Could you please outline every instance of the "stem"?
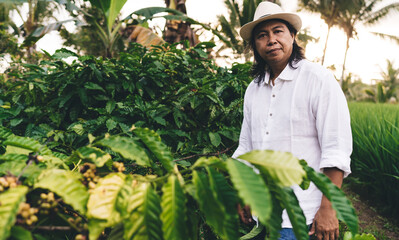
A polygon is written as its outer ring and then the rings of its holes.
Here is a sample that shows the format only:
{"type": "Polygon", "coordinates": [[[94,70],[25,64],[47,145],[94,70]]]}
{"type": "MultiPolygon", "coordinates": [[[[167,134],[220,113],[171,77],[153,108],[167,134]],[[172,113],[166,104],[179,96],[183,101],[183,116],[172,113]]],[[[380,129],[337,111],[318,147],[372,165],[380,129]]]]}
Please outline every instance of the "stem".
{"type": "Polygon", "coordinates": [[[349,42],[350,38],[348,35],[347,37],[346,50],[345,52],[343,66],[342,71],[341,80],[340,84],[342,88],[342,86],[344,78],[345,70],[345,66],[346,62],[347,54],[349,47],[349,42]]]}
{"type": "Polygon", "coordinates": [[[327,37],[326,35],[326,40],[324,48],[323,53],[321,64],[324,65],[324,63],[326,52],[328,41],[331,27],[329,24],[328,28],[327,37]]]}
{"type": "Polygon", "coordinates": [[[229,151],[234,147],[237,145],[235,144],[230,147],[222,151],[214,153],[201,154],[197,154],[185,157],[178,159],[172,160],[175,162],[176,162],[189,159],[197,157],[208,156],[218,156],[225,153],[229,151]]]}

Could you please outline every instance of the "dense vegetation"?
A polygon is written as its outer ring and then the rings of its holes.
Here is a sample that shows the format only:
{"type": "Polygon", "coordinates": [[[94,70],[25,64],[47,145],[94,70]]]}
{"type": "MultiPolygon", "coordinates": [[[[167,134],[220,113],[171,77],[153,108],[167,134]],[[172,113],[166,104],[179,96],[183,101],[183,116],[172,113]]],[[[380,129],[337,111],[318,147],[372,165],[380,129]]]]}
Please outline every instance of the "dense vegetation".
{"type": "Polygon", "coordinates": [[[166,144],[171,147],[176,156],[185,156],[189,154],[209,153],[234,148],[237,141],[242,117],[242,100],[245,89],[250,80],[248,74],[249,64],[238,64],[229,69],[217,67],[209,59],[205,51],[209,44],[203,43],[186,51],[177,49],[175,45],[166,45],[153,48],[149,50],[137,44],[133,45],[128,52],[121,54],[119,59],[106,59],[87,56],[78,56],[66,50],[60,50],[52,56],[50,61],[42,61],[39,65],[25,64],[8,75],[12,77],[3,82],[1,98],[2,104],[0,119],[3,125],[11,129],[14,133],[45,141],[50,148],[66,153],[88,143],[87,134],[101,136],[107,133],[115,134],[126,133],[132,125],[146,127],[156,130],[166,144]],[[75,55],[75,60],[69,65],[61,59],[75,55]]]}
{"type": "Polygon", "coordinates": [[[230,69],[215,67],[204,50],[211,45],[205,43],[183,51],[172,45],[166,45],[149,50],[134,44],[132,51],[120,54],[120,59],[105,59],[88,56],[78,56],[64,49],[57,52],[38,65],[26,64],[9,73],[2,85],[0,142],[2,146],[0,160],[1,182],[0,207],[0,238],[14,237],[56,239],[64,237],[79,239],[95,239],[99,237],[113,239],[190,239],[217,237],[224,239],[238,239],[239,220],[235,207],[238,203],[249,204],[274,240],[280,227],[282,209],[287,208],[298,239],[307,236],[306,221],[290,186],[299,183],[304,189],[312,181],[331,199],[340,219],[345,222],[353,233],[357,233],[357,219],[350,203],[339,189],[326,178],[289,154],[267,151],[256,151],[241,157],[259,168],[260,176],[244,164],[224,156],[207,158],[198,156],[222,149],[230,149],[237,141],[242,115],[242,99],[248,80],[249,65],[235,65],[230,69]],[[70,65],[61,59],[72,56],[76,58],[70,65]],[[175,158],[188,154],[197,154],[185,160],[175,158]]]}
{"type": "Polygon", "coordinates": [[[365,187],[370,199],[372,199],[384,206],[385,212],[392,216],[397,216],[399,213],[399,194],[397,190],[399,187],[399,134],[399,106],[395,105],[364,103],[350,103],[350,108],[352,123],[352,128],[354,145],[352,157],[352,164],[353,176],[359,183],[365,187]]]}

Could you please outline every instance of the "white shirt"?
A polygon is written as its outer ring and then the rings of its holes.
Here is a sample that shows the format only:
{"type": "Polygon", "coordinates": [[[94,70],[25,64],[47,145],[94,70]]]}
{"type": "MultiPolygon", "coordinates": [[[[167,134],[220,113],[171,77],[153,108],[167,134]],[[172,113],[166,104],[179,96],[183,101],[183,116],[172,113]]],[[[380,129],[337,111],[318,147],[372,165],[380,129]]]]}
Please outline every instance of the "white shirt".
{"type": "MultiPolygon", "coordinates": [[[[232,157],[235,158],[249,151],[269,149],[270,150],[290,152],[298,158],[306,160],[307,164],[319,172],[324,168],[335,167],[343,171],[345,178],[350,172],[350,155],[352,151],[352,140],[349,111],[345,97],[338,83],[331,72],[319,65],[306,60],[301,60],[295,65],[296,69],[291,68],[288,64],[275,81],[275,85],[269,84],[269,73],[265,77],[265,81],[259,84],[252,81],[246,91],[244,99],[244,117],[238,147],[232,157]]],[[[303,190],[298,186],[292,186],[306,218],[307,224],[311,224],[316,213],[320,206],[322,194],[312,182],[308,190],[303,190]]],[[[282,228],[293,228],[284,209],[282,228]]]]}

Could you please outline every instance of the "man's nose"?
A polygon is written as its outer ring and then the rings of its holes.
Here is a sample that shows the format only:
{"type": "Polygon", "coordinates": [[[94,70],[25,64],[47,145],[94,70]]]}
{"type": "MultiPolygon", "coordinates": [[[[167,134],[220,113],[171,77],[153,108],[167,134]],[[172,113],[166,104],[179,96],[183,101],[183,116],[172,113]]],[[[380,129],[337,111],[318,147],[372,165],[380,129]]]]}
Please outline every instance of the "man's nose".
{"type": "Polygon", "coordinates": [[[274,45],[276,42],[276,38],[272,33],[269,37],[267,45],[274,45]]]}

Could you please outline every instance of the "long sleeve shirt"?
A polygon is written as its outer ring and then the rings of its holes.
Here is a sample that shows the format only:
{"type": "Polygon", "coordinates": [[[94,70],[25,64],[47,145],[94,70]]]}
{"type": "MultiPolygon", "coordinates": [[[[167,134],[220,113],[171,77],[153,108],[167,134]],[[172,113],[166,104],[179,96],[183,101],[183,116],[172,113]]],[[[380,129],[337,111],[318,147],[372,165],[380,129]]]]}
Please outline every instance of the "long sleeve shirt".
{"type": "MultiPolygon", "coordinates": [[[[352,140],[349,111],[345,97],[338,83],[331,72],[319,65],[306,60],[300,60],[292,69],[288,64],[275,81],[275,86],[268,83],[270,76],[266,72],[265,81],[260,83],[251,82],[246,91],[244,99],[244,115],[238,147],[233,155],[233,159],[251,150],[270,150],[290,152],[299,159],[304,159],[309,166],[320,172],[325,168],[335,167],[343,171],[345,178],[350,172],[350,157],[352,150],[352,140]]],[[[311,224],[316,213],[320,206],[322,194],[312,182],[308,190],[303,190],[298,186],[292,186],[307,220],[307,224],[311,224]]],[[[284,210],[282,227],[292,227],[286,212],[284,210]]]]}

